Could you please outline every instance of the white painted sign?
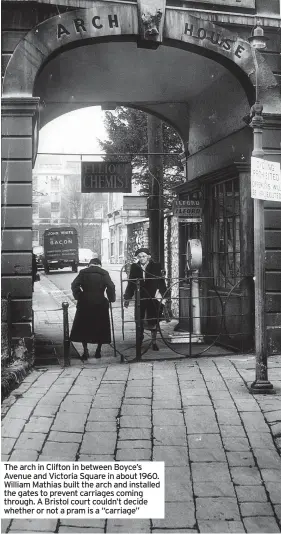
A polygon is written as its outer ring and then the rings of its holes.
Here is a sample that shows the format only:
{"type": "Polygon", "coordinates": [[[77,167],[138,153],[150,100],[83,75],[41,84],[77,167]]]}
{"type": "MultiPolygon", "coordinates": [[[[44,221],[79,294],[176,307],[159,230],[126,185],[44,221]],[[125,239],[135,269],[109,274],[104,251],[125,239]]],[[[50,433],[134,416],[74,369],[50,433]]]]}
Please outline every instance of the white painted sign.
{"type": "Polygon", "coordinates": [[[254,157],[251,157],[251,197],[256,199],[281,202],[281,184],[280,163],[276,162],[273,162],[254,157]]]}

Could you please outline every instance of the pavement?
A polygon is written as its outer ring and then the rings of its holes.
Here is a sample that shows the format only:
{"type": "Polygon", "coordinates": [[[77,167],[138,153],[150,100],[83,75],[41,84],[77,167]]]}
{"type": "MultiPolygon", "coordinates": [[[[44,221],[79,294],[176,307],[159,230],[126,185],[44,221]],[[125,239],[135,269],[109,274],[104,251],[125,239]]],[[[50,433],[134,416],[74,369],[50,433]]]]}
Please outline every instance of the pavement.
{"type": "MultiPolygon", "coordinates": [[[[165,519],[24,519],[2,520],[2,532],[95,533],[160,533],[257,532],[272,533],[281,532],[281,361],[278,356],[269,358],[269,377],[274,387],[274,393],[267,395],[252,395],[248,390],[255,377],[255,359],[253,355],[225,355],[211,354],[195,358],[177,359],[176,355],[162,361],[157,359],[135,363],[126,362],[122,364],[110,351],[98,361],[91,358],[85,366],[79,359],[73,359],[69,368],[58,365],[36,367],[2,404],[2,461],[45,461],[49,460],[84,461],[160,460],[165,462],[165,519]]],[[[40,315],[56,302],[47,278],[43,290],[45,310],[35,310],[35,324],[40,315]]],[[[56,334],[56,327],[46,322],[45,326],[51,338],[56,334]]],[[[44,320],[40,323],[42,336],[44,320]]]]}

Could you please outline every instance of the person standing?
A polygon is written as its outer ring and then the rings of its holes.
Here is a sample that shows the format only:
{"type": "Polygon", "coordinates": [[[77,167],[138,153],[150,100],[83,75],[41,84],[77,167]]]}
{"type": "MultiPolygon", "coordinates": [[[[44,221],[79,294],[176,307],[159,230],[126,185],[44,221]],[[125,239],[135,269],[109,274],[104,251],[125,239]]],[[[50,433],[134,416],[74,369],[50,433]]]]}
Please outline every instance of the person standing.
{"type": "MultiPolygon", "coordinates": [[[[136,279],[140,279],[140,306],[141,328],[141,342],[143,341],[144,335],[144,321],[147,321],[148,328],[151,332],[152,346],[153,350],[158,351],[159,348],[156,342],[157,330],[159,319],[160,304],[156,297],[157,290],[158,290],[163,298],[167,290],[166,284],[162,274],[161,264],[153,261],[149,251],[147,248],[141,248],[134,253],[138,259],[137,263],[132,264],[130,271],[128,284],[124,294],[124,305],[125,309],[129,306],[129,302],[135,294],[136,290],[136,279]]],[[[162,303],[165,304],[166,300],[162,298],[162,303]]]]}
{"type": "Polygon", "coordinates": [[[111,336],[109,312],[109,303],[115,302],[115,286],[110,277],[109,272],[103,269],[99,258],[95,258],[90,260],[88,267],[80,271],[78,275],[73,281],[71,285],[72,292],[74,297],[77,301],[77,308],[70,336],[71,341],[82,343],[84,351],[82,356],[82,360],[86,360],[89,358],[88,343],[97,344],[97,348],[95,354],[95,358],[100,358],[102,344],[109,344],[111,341],[111,336]],[[106,289],[107,298],[104,294],[106,289]]]}

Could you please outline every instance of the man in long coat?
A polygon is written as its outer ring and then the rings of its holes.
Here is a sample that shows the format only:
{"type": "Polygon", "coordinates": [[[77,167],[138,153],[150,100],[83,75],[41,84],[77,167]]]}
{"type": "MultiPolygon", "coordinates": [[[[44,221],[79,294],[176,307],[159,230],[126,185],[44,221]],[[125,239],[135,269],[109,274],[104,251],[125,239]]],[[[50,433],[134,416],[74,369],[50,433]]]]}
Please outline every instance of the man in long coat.
{"type": "MultiPolygon", "coordinates": [[[[156,297],[157,290],[158,290],[163,298],[167,291],[166,284],[162,274],[162,271],[160,263],[154,262],[151,258],[150,251],[146,248],[141,248],[135,252],[138,259],[137,263],[132,264],[129,276],[128,284],[124,294],[124,306],[128,307],[130,299],[133,297],[136,291],[136,279],[140,279],[140,305],[141,327],[141,341],[143,340],[144,334],[144,322],[146,319],[148,327],[151,331],[152,343],[153,350],[158,351],[159,349],[156,341],[157,329],[159,321],[159,312],[160,304],[156,297]]],[[[162,303],[165,304],[165,299],[162,299],[162,303]]]]}
{"type": "Polygon", "coordinates": [[[95,354],[96,359],[101,357],[101,348],[102,344],[109,344],[111,341],[111,336],[109,312],[109,302],[115,302],[115,287],[108,272],[101,267],[101,261],[97,258],[90,260],[88,267],[80,271],[78,275],[71,284],[72,293],[77,302],[77,308],[70,337],[71,341],[82,342],[84,352],[82,356],[82,360],[88,360],[89,354],[87,344],[89,343],[98,344],[95,354]],[[107,294],[108,299],[105,296],[105,289],[107,294]]]}

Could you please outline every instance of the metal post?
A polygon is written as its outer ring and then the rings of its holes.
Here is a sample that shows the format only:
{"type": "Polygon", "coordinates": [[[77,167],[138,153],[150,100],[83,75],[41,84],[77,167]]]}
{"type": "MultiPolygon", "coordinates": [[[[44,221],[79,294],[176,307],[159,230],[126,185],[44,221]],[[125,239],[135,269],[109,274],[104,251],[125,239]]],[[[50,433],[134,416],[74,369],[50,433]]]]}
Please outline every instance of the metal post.
{"type": "Polygon", "coordinates": [[[69,302],[64,302],[62,303],[63,315],[63,366],[66,367],[70,366],[70,359],[69,355],[70,351],[69,327],[68,314],[69,302]]]}
{"type": "MultiPolygon", "coordinates": [[[[112,304],[111,302],[109,304],[110,308],[111,320],[112,334],[113,340],[114,356],[116,359],[117,355],[116,350],[115,335],[114,326],[113,317],[112,304]]],[[[121,356],[121,362],[125,361],[124,360],[124,358],[122,354],[121,356]]]]}
{"type": "Polygon", "coordinates": [[[191,358],[192,354],[192,339],[193,321],[193,313],[192,298],[193,300],[192,291],[192,272],[189,277],[189,355],[191,358]]]}
{"type": "Polygon", "coordinates": [[[136,332],[136,360],[139,361],[141,360],[141,324],[140,303],[140,281],[141,280],[137,279],[136,284],[136,307],[135,312],[136,332]]]}
{"type": "MultiPolygon", "coordinates": [[[[256,376],[255,380],[251,386],[252,393],[265,393],[272,392],[273,386],[268,379],[267,356],[266,330],[265,321],[265,243],[264,220],[264,200],[253,199],[254,207],[254,259],[255,281],[255,340],[256,362],[256,376]]],[[[252,157],[264,158],[263,143],[262,137],[263,131],[263,120],[262,113],[263,107],[257,100],[251,110],[252,114],[252,118],[251,125],[253,129],[253,147],[252,157]]]]}
{"type": "Polygon", "coordinates": [[[197,342],[201,342],[201,323],[200,302],[199,279],[199,270],[195,270],[192,274],[193,274],[192,281],[192,292],[193,296],[192,303],[194,313],[193,314],[193,334],[198,337],[197,338],[197,342]]]}

